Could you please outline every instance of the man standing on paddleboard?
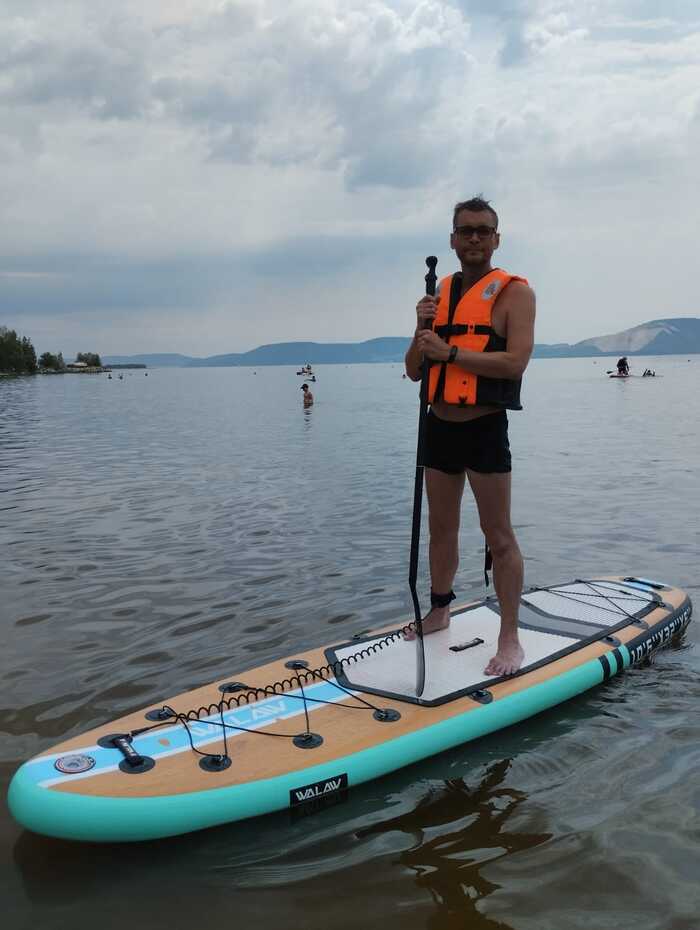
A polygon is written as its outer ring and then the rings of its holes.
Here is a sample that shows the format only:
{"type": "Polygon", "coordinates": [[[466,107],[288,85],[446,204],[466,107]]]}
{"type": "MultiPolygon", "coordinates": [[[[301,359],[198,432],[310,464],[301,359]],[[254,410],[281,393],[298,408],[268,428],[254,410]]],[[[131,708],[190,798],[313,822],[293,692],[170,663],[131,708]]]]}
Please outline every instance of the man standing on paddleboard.
{"type": "Polygon", "coordinates": [[[512,674],[520,668],[524,655],[518,636],[518,611],[523,582],[523,559],[510,520],[511,470],[507,409],[520,410],[520,381],[532,353],[534,341],[535,296],[526,280],[492,266],[492,257],[500,242],[497,213],[481,196],[455,205],[450,245],[460,262],[462,270],[441,281],[436,296],[425,296],[417,303],[417,329],[405,358],[406,372],[413,381],[421,381],[424,359],[429,360],[428,411],[423,456],[429,509],[431,593],[431,610],[421,624],[424,635],[447,627],[450,621],[449,605],[455,596],[452,588],[458,565],[458,537],[461,503],[466,477],[474,494],[487,546],[487,567],[492,557],[494,582],[502,617],[497,649],[484,670],[490,677],[512,674]]]}

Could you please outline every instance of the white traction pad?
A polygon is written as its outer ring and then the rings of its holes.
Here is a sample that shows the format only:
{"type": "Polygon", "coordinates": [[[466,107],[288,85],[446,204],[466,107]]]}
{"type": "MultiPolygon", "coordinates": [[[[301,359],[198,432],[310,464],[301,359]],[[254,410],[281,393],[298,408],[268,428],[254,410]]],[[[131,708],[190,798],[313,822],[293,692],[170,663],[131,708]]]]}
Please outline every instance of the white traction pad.
{"type": "MultiPolygon", "coordinates": [[[[423,700],[433,701],[497,678],[484,675],[484,669],[496,651],[501,617],[488,606],[482,606],[454,615],[448,628],[424,637],[426,678],[423,700]],[[461,645],[476,638],[483,639],[483,643],[456,653],[449,647],[461,645]]],[[[415,696],[416,672],[416,642],[396,639],[370,655],[344,666],[344,673],[351,687],[386,692],[411,698],[415,696]]],[[[576,644],[577,639],[555,634],[520,628],[519,635],[525,654],[524,669],[576,644]]],[[[371,646],[372,639],[365,644],[355,643],[334,650],[337,658],[341,660],[371,646]]]]}

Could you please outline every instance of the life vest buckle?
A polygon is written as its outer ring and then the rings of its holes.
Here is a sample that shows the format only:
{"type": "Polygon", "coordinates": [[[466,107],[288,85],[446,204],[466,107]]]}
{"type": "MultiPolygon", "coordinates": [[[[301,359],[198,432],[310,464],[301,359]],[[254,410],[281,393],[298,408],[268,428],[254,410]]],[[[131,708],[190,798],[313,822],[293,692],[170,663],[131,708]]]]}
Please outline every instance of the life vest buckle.
{"type": "Polygon", "coordinates": [[[467,325],[467,333],[470,337],[471,336],[475,334],[475,328],[476,324],[473,322],[468,322],[467,325]]]}

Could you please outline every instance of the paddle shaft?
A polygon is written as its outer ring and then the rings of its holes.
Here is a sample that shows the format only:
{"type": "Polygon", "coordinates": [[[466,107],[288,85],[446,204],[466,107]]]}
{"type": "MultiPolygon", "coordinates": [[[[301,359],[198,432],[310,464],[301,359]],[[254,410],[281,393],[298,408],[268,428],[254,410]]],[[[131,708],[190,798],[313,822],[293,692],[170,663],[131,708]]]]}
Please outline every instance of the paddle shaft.
{"type": "MultiPolygon", "coordinates": [[[[417,698],[422,695],[425,684],[425,662],[421,611],[416,588],[419,554],[424,472],[423,459],[428,401],[428,392],[430,361],[424,357],[423,362],[421,381],[415,480],[409,575],[409,586],[413,603],[416,626],[417,660],[416,691],[417,698]]],[[[435,271],[437,257],[430,256],[425,259],[429,272],[425,275],[426,295],[435,296],[437,278],[435,271]]],[[[425,322],[423,328],[432,329],[431,322],[425,322]]]]}

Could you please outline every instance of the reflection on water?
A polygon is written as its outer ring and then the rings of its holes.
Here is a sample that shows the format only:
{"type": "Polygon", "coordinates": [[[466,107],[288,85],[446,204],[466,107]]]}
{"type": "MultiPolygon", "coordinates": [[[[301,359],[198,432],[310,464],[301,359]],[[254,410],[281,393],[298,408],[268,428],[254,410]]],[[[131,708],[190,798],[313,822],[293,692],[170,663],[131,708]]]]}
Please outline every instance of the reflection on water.
{"type": "MultiPolygon", "coordinates": [[[[428,901],[432,902],[426,927],[445,928],[468,926],[484,930],[510,930],[510,924],[484,917],[477,908],[480,901],[499,887],[483,875],[483,866],[502,857],[539,846],[550,838],[550,834],[513,830],[510,822],[527,795],[503,783],[511,762],[505,758],[489,765],[471,787],[462,777],[433,783],[413,806],[390,818],[365,787],[359,789],[360,798],[310,820],[298,822],[281,815],[265,818],[257,829],[250,824],[224,827],[201,834],[119,848],[54,841],[23,834],[15,845],[14,856],[27,898],[40,906],[59,907],[78,900],[100,899],[104,904],[126,893],[141,900],[140,919],[149,914],[147,889],[168,881],[168,876],[186,871],[192,888],[206,886],[206,900],[223,900],[227,894],[240,895],[289,887],[311,912],[315,901],[329,901],[340,879],[359,888],[368,880],[367,871],[403,871],[415,887],[413,907],[424,910],[428,901]],[[273,849],[273,838],[285,834],[285,849],[273,849]],[[120,858],[119,875],[113,873],[115,857],[120,858]],[[360,821],[374,818],[376,822],[364,827],[360,821]]],[[[332,904],[325,916],[341,926],[348,926],[332,904]]],[[[382,912],[390,899],[383,893],[375,902],[377,912],[382,912]]],[[[406,915],[402,926],[422,926],[406,915]]]]}
{"type": "Polygon", "coordinates": [[[476,902],[487,896],[499,886],[488,881],[482,873],[483,865],[507,855],[540,845],[550,838],[550,833],[525,833],[509,830],[508,823],[512,815],[527,796],[522,792],[502,785],[511,761],[504,759],[490,766],[484,778],[474,787],[470,787],[463,778],[448,779],[441,790],[425,798],[411,811],[358,832],[358,838],[398,830],[412,840],[411,846],[399,855],[400,864],[413,872],[417,886],[428,891],[436,907],[429,926],[439,928],[462,927],[467,916],[473,921],[479,919],[478,926],[485,928],[504,928],[505,924],[482,918],[475,910],[476,902]],[[456,810],[461,812],[459,819],[455,819],[456,810]]]}
{"type": "MultiPolygon", "coordinates": [[[[254,378],[249,369],[151,370],[147,379],[34,378],[0,382],[0,544],[2,551],[0,753],[3,786],[20,761],[57,741],[171,695],[278,657],[412,616],[407,577],[415,464],[416,386],[402,378],[400,365],[324,368],[321,397],[299,417],[300,394],[294,369],[273,368],[254,378]]],[[[14,854],[1,865],[9,927],[59,928],[88,919],[106,930],[137,918],[157,927],[220,918],[267,927],[377,926],[442,930],[554,930],[634,925],[636,930],[694,927],[697,916],[697,837],[700,692],[696,624],[691,624],[684,642],[660,655],[652,667],[632,672],[529,722],[352,790],[346,802],[301,819],[281,814],[174,839],[130,847],[77,845],[31,836],[0,816],[3,845],[14,854]]],[[[590,359],[533,362],[525,381],[525,412],[511,416],[514,517],[531,584],[608,572],[667,578],[699,599],[696,522],[688,517],[700,495],[694,452],[700,445],[700,403],[688,362],[654,360],[666,377],[620,384],[600,376],[590,359]]],[[[466,499],[461,530],[460,597],[482,596],[482,541],[473,503],[466,499]]],[[[426,546],[422,546],[421,579],[426,579],[426,546]]]]}

